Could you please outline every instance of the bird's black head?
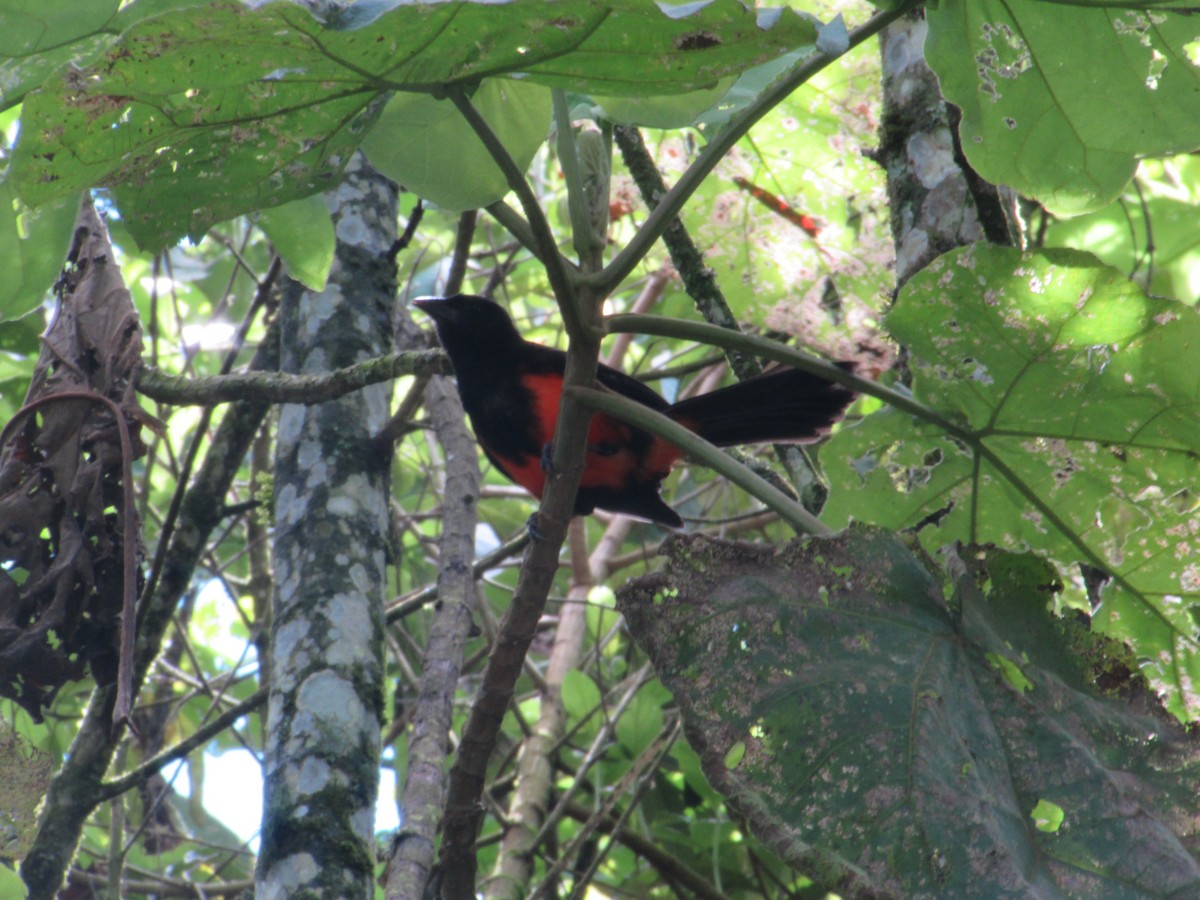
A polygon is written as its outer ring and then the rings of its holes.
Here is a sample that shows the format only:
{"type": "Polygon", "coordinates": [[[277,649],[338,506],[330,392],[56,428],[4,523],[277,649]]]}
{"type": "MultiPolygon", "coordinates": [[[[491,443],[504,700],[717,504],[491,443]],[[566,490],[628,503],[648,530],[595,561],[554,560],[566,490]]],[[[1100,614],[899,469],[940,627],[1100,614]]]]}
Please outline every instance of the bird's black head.
{"type": "Polygon", "coordinates": [[[459,294],[447,298],[423,297],[412,300],[413,304],[433,319],[443,346],[458,367],[460,355],[470,355],[486,348],[492,348],[523,340],[507,312],[495,302],[480,296],[459,294]]]}

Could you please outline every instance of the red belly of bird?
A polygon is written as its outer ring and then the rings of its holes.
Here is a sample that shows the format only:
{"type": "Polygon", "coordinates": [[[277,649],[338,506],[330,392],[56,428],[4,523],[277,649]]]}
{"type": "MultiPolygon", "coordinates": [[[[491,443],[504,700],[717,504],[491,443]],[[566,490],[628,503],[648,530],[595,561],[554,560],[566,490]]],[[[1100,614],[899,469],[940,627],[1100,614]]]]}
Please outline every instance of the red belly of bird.
{"type": "MultiPolygon", "coordinates": [[[[659,482],[669,474],[671,467],[684,455],[678,448],[657,436],[643,453],[635,453],[630,446],[631,426],[603,414],[597,414],[592,417],[588,433],[588,447],[580,487],[605,487],[619,489],[631,483],[659,482]]],[[[542,447],[552,442],[561,402],[562,376],[555,374],[523,376],[522,383],[528,388],[533,399],[537,443],[542,447]]],[[[510,478],[540,499],[544,490],[546,475],[541,456],[528,456],[517,465],[508,460],[501,467],[510,478]]]]}

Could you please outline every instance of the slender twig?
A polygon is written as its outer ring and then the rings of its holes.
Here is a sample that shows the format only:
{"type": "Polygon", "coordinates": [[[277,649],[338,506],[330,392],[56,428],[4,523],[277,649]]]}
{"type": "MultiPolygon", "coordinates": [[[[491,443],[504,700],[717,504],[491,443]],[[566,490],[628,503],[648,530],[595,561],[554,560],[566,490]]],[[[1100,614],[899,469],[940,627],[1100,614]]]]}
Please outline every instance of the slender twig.
{"type": "Polygon", "coordinates": [[[169,375],[152,369],[143,369],[137,387],[139,392],[156,401],[173,405],[193,405],[209,407],[228,402],[251,401],[274,403],[314,404],[326,402],[367,386],[391,380],[406,375],[450,374],[452,369],[444,353],[439,350],[398,352],[318,375],[302,375],[268,372],[249,372],[190,378],[169,375]]]}
{"type": "MultiPolygon", "coordinates": [[[[596,830],[601,833],[612,835],[634,854],[644,860],[662,875],[667,876],[689,890],[700,900],[729,900],[728,896],[689,867],[675,854],[655,843],[635,830],[617,827],[617,819],[610,815],[599,818],[593,809],[579,802],[572,802],[567,809],[567,814],[577,822],[584,824],[598,818],[596,830]]],[[[778,896],[788,896],[783,892],[778,896]]]]}
{"type": "Polygon", "coordinates": [[[522,246],[532,252],[534,256],[544,263],[542,250],[528,222],[514,209],[502,201],[498,201],[485,208],[522,246]]]}
{"type": "MultiPolygon", "coordinates": [[[[629,814],[636,808],[646,784],[647,775],[651,777],[681,731],[680,719],[666,722],[659,737],[638,756],[617,784],[608,792],[600,809],[584,823],[569,845],[557,852],[557,859],[548,869],[540,884],[531,894],[539,900],[546,900],[555,895],[554,884],[581,847],[599,827],[600,821],[609,817],[620,798],[627,793],[631,794],[630,802],[615,820],[615,829],[620,829],[629,814]]],[[[572,897],[581,896],[591,883],[595,868],[589,867],[588,872],[577,874],[572,897]]]]}
{"type": "MultiPolygon", "coordinates": [[[[163,574],[162,568],[193,470],[201,448],[205,444],[212,413],[212,408],[206,408],[201,415],[184,454],[174,491],[158,534],[158,546],[139,599],[139,604],[145,606],[153,595],[163,574]]],[[[255,296],[234,337],[233,346],[223,361],[220,374],[228,375],[252,325],[259,312],[267,307],[268,299],[282,271],[282,259],[276,255],[272,260],[266,276],[258,285],[255,296]]],[[[277,339],[276,327],[273,322],[268,331],[267,340],[277,339]]]]}
{"type": "Polygon", "coordinates": [[[173,761],[183,758],[221,733],[239,719],[256,709],[267,699],[268,688],[260,689],[199,728],[188,737],[147,760],[135,769],[118,778],[103,782],[97,788],[97,801],[102,802],[117,796],[143,783],[173,761]]]}
{"type": "MultiPolygon", "coordinates": [[[[478,579],[488,570],[523,551],[529,545],[530,539],[527,530],[523,532],[475,561],[472,568],[473,577],[478,579]]],[[[438,598],[438,588],[435,583],[385,609],[386,621],[391,624],[417,611],[438,598]]]]}
{"type": "Polygon", "coordinates": [[[388,256],[394,263],[399,253],[406,249],[415,237],[417,229],[423,218],[425,208],[422,200],[418,199],[403,232],[393,243],[388,251],[388,256]]]}
{"type": "MultiPolygon", "coordinates": [[[[609,816],[620,795],[628,791],[630,796],[625,808],[615,820],[613,832],[603,846],[597,850],[586,870],[577,874],[570,900],[579,900],[588,892],[597,871],[618,841],[616,834],[623,830],[628,819],[637,808],[646,792],[650,787],[664,760],[682,731],[682,720],[676,720],[673,724],[666,726],[656,745],[652,745],[634,764],[633,768],[616,787],[603,810],[595,818],[584,824],[581,834],[575,838],[574,846],[581,846],[587,838],[586,834],[596,830],[600,820],[609,816]]],[[[561,866],[563,861],[575,853],[564,854],[557,865],[561,866]]]]}
{"type": "Polygon", "coordinates": [[[478,210],[467,210],[460,215],[457,227],[457,233],[449,270],[444,287],[444,292],[448,297],[457,294],[461,291],[464,280],[472,242],[474,236],[478,215],[478,210]]]}
{"type": "MultiPolygon", "coordinates": [[[[658,303],[671,279],[671,270],[669,266],[664,265],[649,275],[635,299],[629,307],[629,311],[636,314],[644,314],[651,308],[658,303]]],[[[609,344],[609,348],[604,360],[605,364],[614,368],[622,368],[627,353],[633,342],[633,333],[625,332],[620,334],[609,344]]],[[[655,373],[659,371],[656,366],[655,373]]]]}
{"type": "Polygon", "coordinates": [[[555,806],[546,816],[537,834],[531,843],[531,847],[541,846],[562,817],[566,815],[576,793],[586,785],[588,774],[593,766],[610,748],[617,721],[623,716],[642,686],[653,677],[652,667],[647,663],[630,678],[622,696],[614,708],[606,713],[604,721],[581,762],[572,774],[570,785],[558,799],[555,806]]]}
{"type": "Polygon", "coordinates": [[[425,392],[432,378],[428,373],[417,374],[409,388],[391,416],[374,438],[377,447],[382,449],[393,444],[405,435],[418,427],[413,424],[414,417],[424,401],[425,392]]]}
{"type": "Polygon", "coordinates": [[[605,318],[605,330],[610,333],[629,332],[688,340],[729,349],[735,349],[789,365],[847,387],[858,393],[876,397],[893,406],[938,425],[957,437],[968,434],[930,408],[914,400],[911,396],[855,375],[827,361],[769,339],[703,323],[650,315],[619,314],[605,318]]]}

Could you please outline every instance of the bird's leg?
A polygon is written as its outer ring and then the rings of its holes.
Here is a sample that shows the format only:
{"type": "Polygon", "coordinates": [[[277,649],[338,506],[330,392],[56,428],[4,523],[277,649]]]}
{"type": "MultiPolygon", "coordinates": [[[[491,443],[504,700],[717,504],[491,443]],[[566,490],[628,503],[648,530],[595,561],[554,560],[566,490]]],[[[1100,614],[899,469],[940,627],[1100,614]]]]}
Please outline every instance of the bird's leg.
{"type": "Polygon", "coordinates": [[[543,445],[540,461],[540,465],[543,472],[548,473],[552,472],[553,468],[553,442],[547,442],[543,445]]]}
{"type": "Polygon", "coordinates": [[[545,540],[544,534],[538,526],[538,511],[531,514],[527,520],[526,525],[527,532],[532,542],[541,542],[545,540]]]}

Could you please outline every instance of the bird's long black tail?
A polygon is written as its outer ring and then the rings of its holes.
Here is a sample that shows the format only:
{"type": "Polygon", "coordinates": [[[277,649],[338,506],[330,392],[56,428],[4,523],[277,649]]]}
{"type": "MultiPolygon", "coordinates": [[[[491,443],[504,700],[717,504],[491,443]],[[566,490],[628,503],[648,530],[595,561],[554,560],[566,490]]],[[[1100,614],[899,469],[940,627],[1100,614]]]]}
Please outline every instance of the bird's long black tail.
{"type": "MultiPolygon", "coordinates": [[[[796,369],[788,368],[775,371],[673,404],[667,411],[668,415],[717,446],[726,446],[770,442],[806,441],[816,439],[838,420],[856,395],[848,388],[796,369]]],[[[852,363],[838,363],[843,369],[852,370],[852,363]]]]}

